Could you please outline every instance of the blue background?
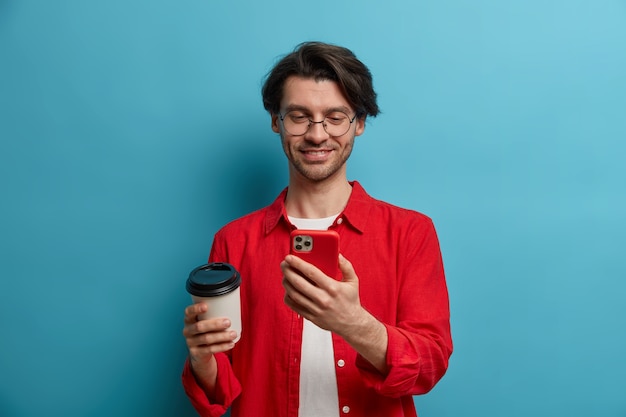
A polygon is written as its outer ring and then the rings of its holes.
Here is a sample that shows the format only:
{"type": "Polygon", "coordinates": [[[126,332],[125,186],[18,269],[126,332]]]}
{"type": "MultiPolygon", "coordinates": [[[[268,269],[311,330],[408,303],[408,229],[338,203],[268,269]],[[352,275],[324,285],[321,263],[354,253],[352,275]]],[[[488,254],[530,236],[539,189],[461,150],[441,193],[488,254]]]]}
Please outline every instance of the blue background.
{"type": "Polygon", "coordinates": [[[543,0],[337,1],[321,0],[314,3],[196,0],[147,0],[71,1],[0,0],[0,415],[10,417],[195,416],[180,386],[179,375],[187,351],[181,334],[187,272],[206,260],[215,230],[228,221],[271,202],[287,181],[286,162],[259,97],[263,77],[279,56],[306,40],[320,40],[349,46],[372,70],[383,114],[369,122],[349,162],[349,177],[360,181],[373,196],[430,214],[438,228],[448,276],[455,349],[448,374],[430,394],[415,399],[420,416],[626,416],[626,242],[626,0],[543,0]]]}

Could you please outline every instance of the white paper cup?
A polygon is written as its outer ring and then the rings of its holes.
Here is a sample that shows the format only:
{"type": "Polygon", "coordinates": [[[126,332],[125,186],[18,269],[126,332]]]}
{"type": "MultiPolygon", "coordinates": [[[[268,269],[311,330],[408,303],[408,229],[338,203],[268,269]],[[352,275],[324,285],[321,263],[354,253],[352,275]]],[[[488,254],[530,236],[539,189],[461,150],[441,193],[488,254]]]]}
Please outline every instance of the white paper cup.
{"type": "Polygon", "coordinates": [[[227,317],[231,322],[231,325],[229,329],[237,332],[237,337],[233,342],[239,341],[242,331],[241,319],[240,290],[241,278],[239,273],[231,264],[215,262],[196,267],[190,274],[186,284],[186,288],[190,295],[194,303],[203,302],[208,305],[208,311],[198,317],[201,320],[213,318],[227,317]]]}

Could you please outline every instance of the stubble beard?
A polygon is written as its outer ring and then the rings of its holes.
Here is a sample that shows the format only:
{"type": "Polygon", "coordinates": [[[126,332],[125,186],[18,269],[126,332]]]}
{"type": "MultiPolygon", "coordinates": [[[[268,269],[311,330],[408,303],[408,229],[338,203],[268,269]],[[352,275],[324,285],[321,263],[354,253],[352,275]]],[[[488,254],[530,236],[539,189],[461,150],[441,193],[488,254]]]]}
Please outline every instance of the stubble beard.
{"type": "MultiPolygon", "coordinates": [[[[319,183],[330,178],[343,168],[352,152],[354,141],[354,137],[342,148],[340,148],[342,153],[336,158],[326,163],[308,163],[298,157],[300,153],[297,149],[291,148],[282,138],[283,149],[292,168],[304,178],[312,182],[319,183]]],[[[333,152],[339,152],[336,148],[333,152]]]]}

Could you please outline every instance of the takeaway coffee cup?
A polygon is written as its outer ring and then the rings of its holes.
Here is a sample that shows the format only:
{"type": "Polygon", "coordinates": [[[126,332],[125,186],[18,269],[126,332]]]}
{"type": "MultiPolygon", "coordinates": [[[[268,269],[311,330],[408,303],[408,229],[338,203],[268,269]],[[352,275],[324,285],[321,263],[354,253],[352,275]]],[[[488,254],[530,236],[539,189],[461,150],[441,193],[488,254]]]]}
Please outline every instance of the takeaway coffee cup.
{"type": "Polygon", "coordinates": [[[186,288],[194,303],[203,302],[208,305],[208,311],[198,317],[202,320],[212,318],[227,317],[231,322],[231,326],[229,329],[237,331],[236,343],[239,339],[242,331],[241,320],[240,297],[240,288],[241,278],[239,273],[232,265],[225,263],[213,262],[195,268],[190,274],[186,284],[186,288]]]}

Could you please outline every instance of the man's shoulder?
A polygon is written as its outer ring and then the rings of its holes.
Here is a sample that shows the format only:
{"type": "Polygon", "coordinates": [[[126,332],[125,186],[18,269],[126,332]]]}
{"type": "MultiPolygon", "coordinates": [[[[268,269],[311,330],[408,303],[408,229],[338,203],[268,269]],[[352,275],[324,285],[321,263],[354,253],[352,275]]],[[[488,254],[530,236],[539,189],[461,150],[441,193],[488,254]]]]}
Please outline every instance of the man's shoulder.
{"type": "Polygon", "coordinates": [[[354,181],[351,199],[345,212],[348,219],[353,225],[361,230],[366,230],[382,232],[393,230],[413,229],[416,227],[420,228],[425,227],[429,228],[433,221],[428,216],[416,210],[400,206],[370,195],[365,190],[357,181],[354,181]]]}
{"type": "Polygon", "coordinates": [[[404,207],[382,200],[371,198],[371,205],[374,215],[387,217],[397,222],[415,222],[432,223],[432,219],[427,215],[414,209],[404,207]]]}
{"type": "Polygon", "coordinates": [[[239,233],[249,231],[257,228],[261,228],[266,218],[269,206],[257,210],[230,221],[223,226],[221,228],[218,233],[227,234],[239,233]]]}

